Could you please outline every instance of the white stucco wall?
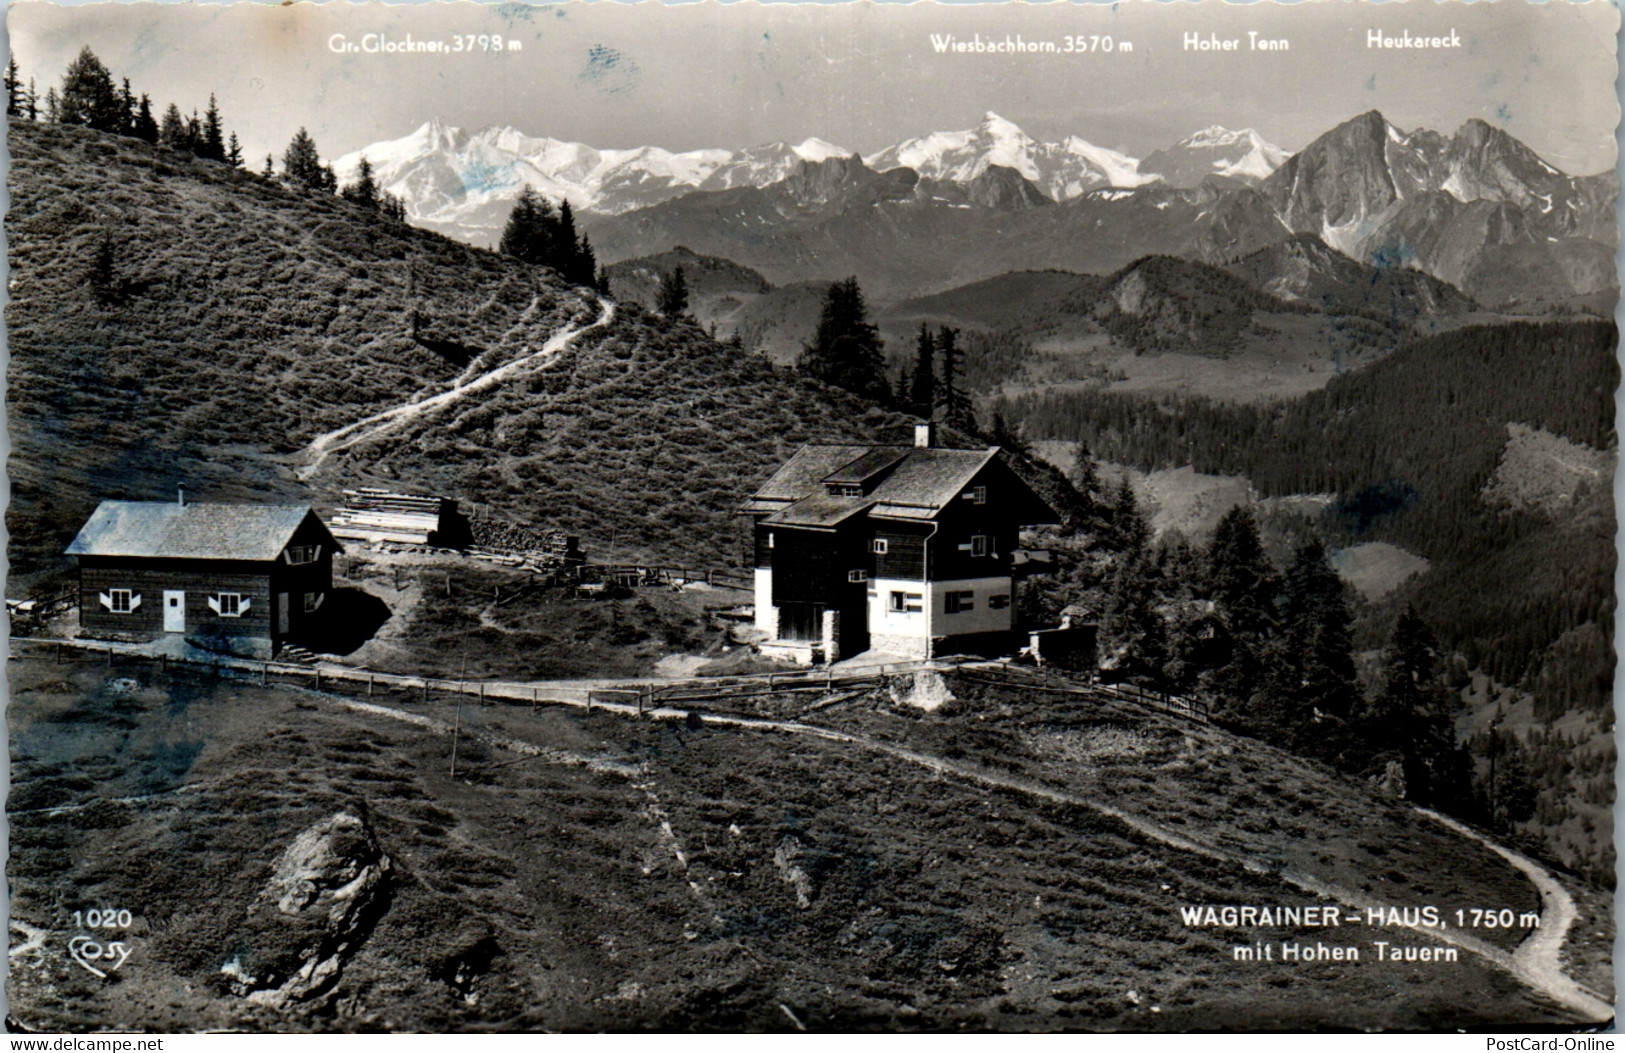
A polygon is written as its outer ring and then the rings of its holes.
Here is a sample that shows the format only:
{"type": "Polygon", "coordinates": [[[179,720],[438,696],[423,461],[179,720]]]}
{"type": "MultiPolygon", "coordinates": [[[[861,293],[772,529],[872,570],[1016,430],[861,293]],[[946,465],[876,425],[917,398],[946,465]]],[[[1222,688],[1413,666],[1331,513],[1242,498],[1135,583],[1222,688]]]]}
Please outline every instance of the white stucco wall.
{"type": "Polygon", "coordinates": [[[948,582],[922,582],[917,580],[873,579],[869,606],[869,629],[872,637],[882,637],[890,641],[905,639],[928,640],[932,638],[1009,630],[1013,626],[1014,592],[1011,577],[1001,576],[948,582]],[[896,612],[890,609],[891,592],[921,595],[919,613],[896,612]],[[974,596],[972,610],[951,614],[945,612],[949,592],[971,592],[974,596]],[[989,601],[998,594],[1008,597],[1011,603],[1002,609],[991,608],[989,601]]]}
{"type": "Polygon", "coordinates": [[[756,629],[767,634],[770,639],[778,637],[778,613],[772,602],[772,568],[756,568],[754,572],[754,623],[756,629]]]}

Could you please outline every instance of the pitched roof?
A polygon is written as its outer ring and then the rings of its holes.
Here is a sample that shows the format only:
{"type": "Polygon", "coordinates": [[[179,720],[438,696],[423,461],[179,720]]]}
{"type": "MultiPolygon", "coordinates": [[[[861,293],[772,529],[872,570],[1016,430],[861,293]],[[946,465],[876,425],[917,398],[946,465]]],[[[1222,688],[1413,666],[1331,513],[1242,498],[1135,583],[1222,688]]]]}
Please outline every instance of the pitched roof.
{"type": "MultiPolygon", "coordinates": [[[[1000,448],[956,449],[896,445],[884,446],[812,445],[801,447],[739,510],[738,514],[757,515],[772,513],[766,522],[784,525],[831,526],[864,507],[882,518],[929,520],[959,496],[982,471],[997,460],[1000,448]],[[824,483],[854,483],[870,481],[865,498],[827,498],[823,491],[824,483]]],[[[1035,517],[1030,522],[1053,522],[1054,512],[1029,489],[1010,510],[1035,517]]]]}
{"type": "Polygon", "coordinates": [[[990,447],[978,450],[966,450],[906,447],[907,456],[870,494],[878,503],[936,509],[945,506],[955,499],[977,473],[998,455],[998,448],[990,447]]]}
{"type": "Polygon", "coordinates": [[[215,504],[104,500],[65,551],[68,555],[275,561],[312,510],[306,505],[258,504],[215,504]]]}
{"type": "Polygon", "coordinates": [[[871,451],[876,447],[856,445],[808,445],[800,448],[754,495],[756,500],[794,502],[820,489],[825,478],[871,451]]]}
{"type": "Polygon", "coordinates": [[[831,497],[821,492],[811,495],[780,510],[766,519],[766,523],[776,525],[832,528],[854,515],[864,510],[873,502],[868,499],[831,497]]]}

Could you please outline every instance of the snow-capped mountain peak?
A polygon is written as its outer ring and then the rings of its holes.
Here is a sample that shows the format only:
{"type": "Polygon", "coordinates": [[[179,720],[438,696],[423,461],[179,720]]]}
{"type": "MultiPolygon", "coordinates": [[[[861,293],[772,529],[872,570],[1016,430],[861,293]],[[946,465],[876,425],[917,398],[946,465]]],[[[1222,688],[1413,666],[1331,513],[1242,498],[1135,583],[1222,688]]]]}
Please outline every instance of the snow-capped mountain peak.
{"type": "Polygon", "coordinates": [[[1268,142],[1252,128],[1232,130],[1219,125],[1211,125],[1183,139],[1168,149],[1156,151],[1139,162],[1139,172],[1148,177],[1160,177],[1171,185],[1185,187],[1197,185],[1210,175],[1255,184],[1263,180],[1286,160],[1287,153],[1268,142]]]}

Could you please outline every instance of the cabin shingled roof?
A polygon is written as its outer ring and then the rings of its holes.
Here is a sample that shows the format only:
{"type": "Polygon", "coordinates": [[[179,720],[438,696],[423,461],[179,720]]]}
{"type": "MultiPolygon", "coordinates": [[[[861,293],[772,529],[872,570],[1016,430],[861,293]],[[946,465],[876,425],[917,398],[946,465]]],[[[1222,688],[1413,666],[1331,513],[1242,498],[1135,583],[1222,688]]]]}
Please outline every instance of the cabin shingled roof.
{"type": "MultiPolygon", "coordinates": [[[[221,504],[103,500],[64,553],[68,555],[271,561],[277,558],[312,511],[308,505],[262,504],[221,504]]],[[[328,535],[336,551],[343,549],[328,535]]]]}
{"type": "Polygon", "coordinates": [[[833,497],[821,492],[810,495],[780,510],[763,521],[769,525],[798,526],[829,529],[865,510],[873,503],[870,499],[833,497]]]}

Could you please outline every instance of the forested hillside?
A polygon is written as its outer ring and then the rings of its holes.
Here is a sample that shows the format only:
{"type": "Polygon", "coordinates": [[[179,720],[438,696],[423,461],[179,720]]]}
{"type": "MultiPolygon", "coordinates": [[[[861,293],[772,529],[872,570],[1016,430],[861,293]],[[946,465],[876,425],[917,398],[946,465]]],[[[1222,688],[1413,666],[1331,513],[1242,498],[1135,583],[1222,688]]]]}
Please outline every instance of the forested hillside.
{"type": "Polygon", "coordinates": [[[1150,469],[1193,464],[1198,471],[1247,477],[1263,497],[1322,492],[1337,495],[1318,529],[1335,544],[1387,540],[1430,559],[1434,567],[1363,618],[1363,647],[1379,646],[1399,606],[1409,602],[1468,667],[1533,694],[1533,719],[1546,728],[1565,713],[1578,713],[1601,734],[1612,724],[1615,517],[1608,480],[1581,485],[1560,513],[1487,501],[1483,495],[1508,443],[1508,424],[1528,425],[1597,450],[1616,451],[1613,394],[1619,380],[1614,326],[1599,321],[1466,328],[1413,343],[1367,369],[1335,379],[1324,389],[1283,404],[1248,406],[1193,399],[1173,400],[1095,391],[1050,392],[999,402],[1000,410],[1035,437],[1084,441],[1102,458],[1150,469]]]}

